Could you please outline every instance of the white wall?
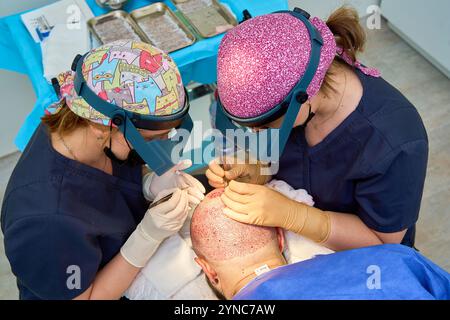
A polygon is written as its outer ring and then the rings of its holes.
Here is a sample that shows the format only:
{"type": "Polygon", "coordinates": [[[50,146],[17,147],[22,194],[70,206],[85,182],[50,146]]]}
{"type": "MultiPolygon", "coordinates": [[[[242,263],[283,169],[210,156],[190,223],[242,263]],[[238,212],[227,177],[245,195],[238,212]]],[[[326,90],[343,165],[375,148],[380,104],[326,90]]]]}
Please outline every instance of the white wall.
{"type": "Polygon", "coordinates": [[[445,74],[450,78],[450,21],[449,17],[450,11],[450,1],[446,0],[434,0],[430,1],[416,0],[383,0],[382,5],[382,11],[383,15],[389,22],[390,27],[421,53],[445,74]]]}
{"type": "MultiPolygon", "coordinates": [[[[2,100],[1,106],[2,114],[0,118],[0,157],[4,156],[17,150],[14,141],[16,135],[25,118],[32,109],[36,99],[35,95],[28,77],[18,73],[0,70],[0,96],[2,100]]],[[[35,8],[55,2],[57,0],[28,0],[24,1],[10,0],[0,0],[0,17],[21,12],[26,10],[35,8]]]]}
{"type": "Polygon", "coordinates": [[[289,0],[289,4],[290,8],[299,7],[309,12],[312,16],[316,16],[325,19],[336,9],[341,6],[345,4],[349,4],[357,9],[361,17],[367,15],[366,10],[371,5],[379,5],[381,0],[289,0]]]}
{"type": "Polygon", "coordinates": [[[35,103],[36,98],[32,88],[31,83],[27,77],[18,73],[0,70],[0,96],[2,100],[1,105],[2,114],[0,117],[0,134],[1,138],[0,149],[0,157],[2,157],[18,150],[14,143],[14,140],[21,125],[26,117],[31,111],[35,103]]]}

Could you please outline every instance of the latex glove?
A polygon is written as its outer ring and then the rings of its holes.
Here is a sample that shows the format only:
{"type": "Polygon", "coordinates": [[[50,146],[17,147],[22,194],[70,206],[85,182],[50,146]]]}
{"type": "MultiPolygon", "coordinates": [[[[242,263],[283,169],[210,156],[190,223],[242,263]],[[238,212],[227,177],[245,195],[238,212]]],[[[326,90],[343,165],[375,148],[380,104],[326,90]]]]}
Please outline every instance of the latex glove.
{"type": "Polygon", "coordinates": [[[224,214],[231,218],[240,222],[262,226],[273,227],[279,227],[299,234],[318,242],[325,242],[328,238],[330,231],[330,218],[328,213],[316,208],[308,206],[291,199],[276,191],[266,186],[256,185],[231,181],[221,197],[226,207],[223,210],[224,214]]]}
{"type": "Polygon", "coordinates": [[[141,222],[136,229],[131,235],[121,249],[122,256],[131,264],[137,267],[144,267],[156,250],[162,241],[179,231],[183,225],[187,217],[189,210],[189,203],[188,190],[174,189],[169,189],[159,193],[155,199],[156,202],[163,197],[173,193],[172,197],[168,200],[148,210],[141,222]]]}
{"type": "Polygon", "coordinates": [[[266,183],[270,180],[271,176],[263,174],[262,168],[266,166],[259,161],[255,164],[247,163],[240,163],[234,158],[224,160],[216,159],[209,163],[209,167],[206,172],[206,176],[210,185],[215,188],[223,188],[227,186],[228,181],[236,180],[243,182],[262,185],[266,183]]]}
{"type": "Polygon", "coordinates": [[[191,205],[197,205],[204,197],[206,191],[203,185],[195,178],[187,173],[182,172],[192,166],[192,161],[188,159],[187,160],[183,160],[164,174],[160,176],[153,172],[145,174],[143,178],[143,193],[145,198],[150,201],[154,200],[157,194],[164,190],[175,188],[188,189],[189,201],[191,205]]]}

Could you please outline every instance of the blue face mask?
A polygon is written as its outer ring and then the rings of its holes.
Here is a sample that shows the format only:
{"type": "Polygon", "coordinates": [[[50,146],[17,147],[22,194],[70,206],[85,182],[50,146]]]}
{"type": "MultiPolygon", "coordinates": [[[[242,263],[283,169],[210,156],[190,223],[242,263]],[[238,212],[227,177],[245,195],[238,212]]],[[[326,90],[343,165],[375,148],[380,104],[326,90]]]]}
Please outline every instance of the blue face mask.
{"type": "Polygon", "coordinates": [[[145,115],[131,112],[123,109],[102,99],[89,88],[85,81],[82,71],[83,59],[85,58],[79,55],[74,62],[73,71],[76,72],[74,83],[77,95],[81,97],[91,106],[96,110],[111,119],[113,124],[118,127],[128,142],[133,146],[127,160],[120,160],[115,156],[110,147],[105,150],[106,155],[118,163],[138,164],[144,162],[158,175],[162,175],[170,169],[176,164],[172,159],[172,152],[176,145],[179,148],[182,143],[181,151],[189,138],[181,134],[192,131],[193,123],[188,113],[189,109],[189,104],[187,92],[184,106],[178,113],[163,116],[145,115]],[[137,128],[147,130],[162,130],[176,128],[177,132],[171,139],[161,140],[146,141],[139,132],[137,128]]]}
{"type": "MultiPolygon", "coordinates": [[[[312,24],[309,20],[310,15],[301,9],[295,8],[294,11],[280,11],[275,13],[288,13],[301,20],[305,25],[309,33],[311,41],[311,53],[309,62],[303,76],[283,101],[268,112],[260,116],[252,118],[239,118],[232,115],[225,109],[220,100],[220,91],[217,101],[217,106],[215,122],[215,126],[226,137],[230,130],[236,130],[251,127],[257,127],[274,121],[280,118],[284,115],[283,123],[279,129],[268,129],[254,133],[246,132],[247,137],[256,143],[248,144],[243,140],[236,139],[238,147],[247,151],[259,160],[267,161],[267,157],[271,157],[274,152],[281,155],[285,147],[296,120],[301,107],[308,99],[307,90],[316,73],[320,60],[321,52],[323,44],[323,40],[319,32],[312,24]]],[[[302,126],[306,126],[309,121],[313,118],[314,114],[310,109],[308,118],[302,126]]]]}

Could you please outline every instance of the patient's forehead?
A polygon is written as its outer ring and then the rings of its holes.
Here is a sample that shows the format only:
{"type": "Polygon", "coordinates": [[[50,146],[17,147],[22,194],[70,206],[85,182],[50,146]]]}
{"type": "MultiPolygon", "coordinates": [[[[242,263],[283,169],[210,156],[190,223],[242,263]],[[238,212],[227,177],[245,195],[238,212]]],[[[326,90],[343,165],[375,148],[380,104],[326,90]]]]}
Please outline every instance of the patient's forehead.
{"type": "Polygon", "coordinates": [[[193,215],[191,225],[191,236],[194,249],[206,258],[206,259],[220,261],[250,254],[266,245],[271,241],[276,239],[276,234],[273,228],[260,227],[241,223],[233,220],[225,216],[222,211],[224,206],[220,196],[224,191],[223,189],[216,189],[208,194],[202,202],[196,208],[193,215]]]}

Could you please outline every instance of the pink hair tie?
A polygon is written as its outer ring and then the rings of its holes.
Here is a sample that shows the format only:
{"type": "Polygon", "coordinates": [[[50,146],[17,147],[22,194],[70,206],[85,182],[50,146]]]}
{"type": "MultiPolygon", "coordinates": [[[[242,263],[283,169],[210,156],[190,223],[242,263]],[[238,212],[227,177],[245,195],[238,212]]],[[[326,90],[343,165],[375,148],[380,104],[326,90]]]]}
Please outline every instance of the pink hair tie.
{"type": "Polygon", "coordinates": [[[361,64],[361,62],[357,60],[353,61],[349,55],[341,47],[337,47],[337,48],[336,52],[338,56],[348,64],[351,66],[355,67],[360,70],[366,75],[374,77],[381,77],[381,73],[378,69],[370,67],[367,67],[361,64]]]}

